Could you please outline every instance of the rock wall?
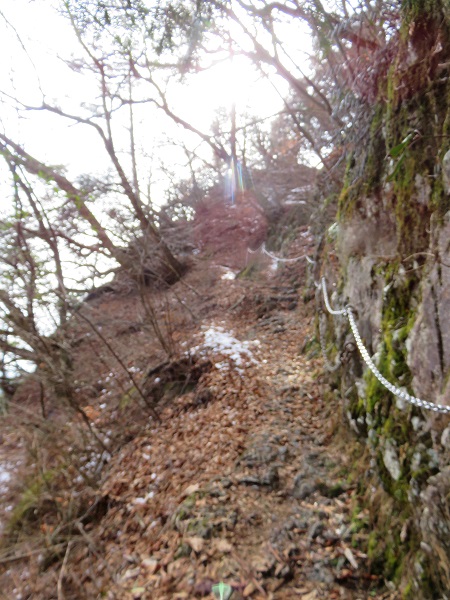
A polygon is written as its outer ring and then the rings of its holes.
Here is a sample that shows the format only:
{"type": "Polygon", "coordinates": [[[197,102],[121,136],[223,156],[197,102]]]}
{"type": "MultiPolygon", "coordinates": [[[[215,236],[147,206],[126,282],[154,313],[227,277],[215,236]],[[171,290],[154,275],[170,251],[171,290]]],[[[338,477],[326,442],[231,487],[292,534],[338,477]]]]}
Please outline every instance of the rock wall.
{"type": "MultiPolygon", "coordinates": [[[[349,155],[344,186],[340,193],[336,223],[326,235],[323,247],[321,273],[326,276],[335,305],[351,304],[355,310],[362,339],[378,368],[388,380],[417,397],[450,407],[450,3],[438,0],[409,1],[403,3],[403,25],[395,46],[395,57],[386,80],[382,80],[364,148],[354,147],[349,155]]],[[[367,445],[371,456],[371,470],[361,488],[374,482],[383,489],[389,499],[389,511],[378,510],[377,530],[372,531],[369,546],[370,558],[401,593],[402,598],[450,599],[450,416],[418,408],[396,398],[366,369],[356,350],[333,381],[343,397],[345,415],[351,427],[367,445]]],[[[336,352],[352,338],[346,321],[329,317],[328,340],[336,339],[336,352]]],[[[375,506],[370,494],[366,494],[367,504],[375,506]]]]}
{"type": "Polygon", "coordinates": [[[433,227],[430,245],[430,250],[437,258],[430,266],[427,274],[422,280],[422,297],[416,320],[409,336],[410,351],[408,357],[408,365],[413,374],[412,384],[418,395],[435,399],[434,401],[441,404],[450,405],[450,258],[450,211],[444,215],[442,220],[433,227]]]}

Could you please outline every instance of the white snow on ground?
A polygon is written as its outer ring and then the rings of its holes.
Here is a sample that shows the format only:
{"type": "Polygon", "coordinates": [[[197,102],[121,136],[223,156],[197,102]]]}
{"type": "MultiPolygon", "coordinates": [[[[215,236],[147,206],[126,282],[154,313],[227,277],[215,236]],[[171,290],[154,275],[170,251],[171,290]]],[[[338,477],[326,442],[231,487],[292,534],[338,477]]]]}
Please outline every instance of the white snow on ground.
{"type": "Polygon", "coordinates": [[[8,470],[6,469],[11,466],[10,465],[0,464],[0,493],[4,493],[6,486],[4,484],[9,482],[11,480],[11,476],[8,470]]]}
{"type": "Polygon", "coordinates": [[[221,277],[222,280],[234,280],[236,277],[235,273],[230,270],[223,273],[221,277]]]}
{"type": "MultiPolygon", "coordinates": [[[[13,465],[9,463],[0,463],[0,499],[8,492],[9,488],[9,483],[11,480],[11,476],[10,472],[13,468],[13,465]]],[[[2,507],[2,511],[6,513],[10,511],[13,508],[9,506],[7,507],[2,507]]],[[[0,519],[0,536],[4,528],[4,524],[0,519]]]]}
{"type": "Polygon", "coordinates": [[[223,272],[221,276],[222,281],[223,280],[235,280],[236,276],[236,274],[233,270],[228,267],[221,265],[219,265],[219,267],[223,272]]]}
{"type": "MultiPolygon", "coordinates": [[[[247,341],[240,341],[234,336],[232,331],[228,331],[222,326],[211,324],[204,332],[204,340],[202,344],[191,349],[191,352],[200,352],[204,354],[210,349],[215,354],[219,354],[225,358],[232,360],[238,373],[243,373],[243,367],[249,363],[258,364],[250,347],[260,346],[259,340],[247,341]]],[[[229,369],[230,365],[228,360],[215,363],[216,368],[221,369],[229,369]]]]}
{"type": "Polygon", "coordinates": [[[285,200],[284,204],[287,206],[296,205],[306,205],[306,201],[300,200],[296,200],[289,197],[285,200]]]}

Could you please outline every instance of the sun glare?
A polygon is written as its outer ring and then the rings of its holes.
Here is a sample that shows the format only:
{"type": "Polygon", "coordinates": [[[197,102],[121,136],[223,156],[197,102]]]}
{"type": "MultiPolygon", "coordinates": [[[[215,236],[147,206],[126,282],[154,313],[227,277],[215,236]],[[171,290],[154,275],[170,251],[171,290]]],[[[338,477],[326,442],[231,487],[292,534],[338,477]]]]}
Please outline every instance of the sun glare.
{"type": "Polygon", "coordinates": [[[205,129],[209,127],[214,119],[217,112],[221,108],[230,113],[233,104],[235,104],[238,117],[244,114],[250,114],[256,117],[264,117],[272,114],[281,108],[280,98],[267,82],[250,64],[244,57],[235,57],[210,67],[192,77],[188,85],[183,88],[181,103],[183,107],[183,112],[190,112],[198,127],[205,129]]]}
{"type": "MultiPolygon", "coordinates": [[[[15,0],[4,14],[11,24],[20,24],[17,32],[3,19],[0,23],[0,32],[6,41],[7,57],[0,65],[1,89],[10,95],[1,98],[2,112],[0,122],[10,134],[26,146],[30,153],[52,164],[66,165],[69,176],[75,177],[80,173],[104,173],[110,164],[100,140],[93,129],[66,121],[44,111],[18,113],[11,98],[16,97],[25,104],[38,107],[43,101],[62,108],[68,113],[86,115],[98,99],[98,83],[93,74],[73,72],[61,58],[69,59],[83,54],[68,22],[53,10],[51,0],[41,3],[15,0]]],[[[212,64],[197,73],[188,75],[182,83],[173,81],[167,88],[167,101],[173,112],[202,133],[208,134],[219,113],[222,134],[229,137],[232,105],[235,109],[238,129],[251,120],[272,116],[283,107],[279,95],[248,59],[242,56],[227,57],[224,48],[221,55],[223,60],[212,64]]],[[[197,149],[200,139],[193,133],[160,116],[155,107],[151,104],[135,106],[136,138],[142,169],[159,173],[159,160],[176,172],[185,173],[185,155],[181,149],[183,144],[197,149]]],[[[116,146],[127,151],[129,142],[128,123],[128,111],[115,114],[116,131],[116,146]]],[[[163,195],[164,177],[157,175],[152,189],[163,195]]],[[[198,154],[208,158],[209,149],[205,146],[198,154]]],[[[285,83],[280,82],[280,88],[283,94],[285,83]]]]}

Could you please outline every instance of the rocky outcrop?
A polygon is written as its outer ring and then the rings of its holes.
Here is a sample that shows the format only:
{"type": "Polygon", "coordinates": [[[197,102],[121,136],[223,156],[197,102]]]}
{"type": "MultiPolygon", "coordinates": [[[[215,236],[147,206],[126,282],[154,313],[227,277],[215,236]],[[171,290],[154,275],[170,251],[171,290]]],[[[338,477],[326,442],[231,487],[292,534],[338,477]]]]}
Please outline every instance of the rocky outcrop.
{"type": "Polygon", "coordinates": [[[444,217],[440,223],[434,226],[430,247],[434,255],[428,274],[422,280],[422,298],[417,317],[408,339],[410,350],[408,357],[408,364],[413,374],[412,384],[418,395],[431,398],[435,403],[450,405],[450,249],[450,210],[444,217]]]}
{"type": "Polygon", "coordinates": [[[421,549],[429,555],[430,560],[436,563],[444,584],[446,590],[450,590],[450,567],[449,563],[450,551],[450,504],[448,500],[450,493],[450,465],[442,470],[439,474],[429,479],[426,489],[422,492],[421,497],[423,508],[420,515],[421,549]]]}
{"type": "MultiPolygon", "coordinates": [[[[355,147],[349,157],[345,184],[340,193],[336,223],[324,236],[321,272],[334,287],[333,302],[341,306],[349,303],[353,306],[362,340],[374,362],[386,379],[415,396],[443,406],[450,406],[450,110],[450,78],[438,76],[436,61],[446,65],[450,59],[450,9],[448,3],[433,0],[424,7],[415,2],[404,3],[404,36],[398,42],[398,50],[387,80],[380,85],[378,106],[373,107],[372,122],[365,147],[355,147]],[[433,55],[417,36],[408,35],[420,26],[430,40],[439,41],[433,55]]],[[[450,415],[415,407],[394,396],[371,374],[355,351],[335,377],[335,385],[341,392],[347,421],[371,451],[373,475],[391,498],[398,518],[395,528],[386,515],[383,544],[372,544],[373,559],[380,553],[380,569],[401,591],[403,598],[449,598],[450,580],[449,518],[450,478],[450,415]]],[[[336,348],[341,349],[351,338],[347,324],[329,317],[328,337],[336,339],[336,348]]]]}

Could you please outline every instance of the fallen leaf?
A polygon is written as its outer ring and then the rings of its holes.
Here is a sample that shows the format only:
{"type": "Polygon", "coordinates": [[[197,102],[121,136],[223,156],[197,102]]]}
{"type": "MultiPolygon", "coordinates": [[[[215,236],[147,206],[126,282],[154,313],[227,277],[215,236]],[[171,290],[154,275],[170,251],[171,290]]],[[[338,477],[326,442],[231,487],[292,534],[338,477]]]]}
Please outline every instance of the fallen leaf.
{"type": "Polygon", "coordinates": [[[192,537],[186,538],[184,540],[196,553],[200,553],[203,549],[204,545],[204,539],[200,537],[196,536],[192,537]]]}
{"type": "Polygon", "coordinates": [[[126,581],[126,580],[134,578],[138,576],[140,572],[140,567],[135,567],[137,568],[129,569],[127,570],[121,578],[122,581],[126,581]]]}
{"type": "Polygon", "coordinates": [[[224,539],[215,539],[213,543],[216,550],[220,552],[227,553],[232,551],[233,547],[231,543],[224,539]]]}
{"type": "Polygon", "coordinates": [[[141,563],[143,567],[145,567],[149,574],[151,574],[155,573],[158,567],[158,560],[157,560],[153,558],[146,558],[141,563]]]}
{"type": "Polygon", "coordinates": [[[354,569],[358,569],[358,564],[350,548],[346,547],[344,549],[344,554],[347,559],[354,569]]]}
{"type": "Polygon", "coordinates": [[[186,497],[191,495],[198,491],[200,488],[199,484],[191,484],[185,489],[181,495],[181,497],[186,497]]]}
{"type": "Polygon", "coordinates": [[[252,561],[252,565],[254,569],[258,572],[262,573],[266,573],[270,571],[275,564],[275,558],[269,554],[265,556],[261,556],[257,557],[252,561]]]}
{"type": "Polygon", "coordinates": [[[343,568],[340,572],[338,577],[337,579],[338,581],[342,581],[353,577],[353,572],[349,569],[347,569],[343,568]]]}
{"type": "Polygon", "coordinates": [[[252,595],[256,590],[256,588],[253,582],[249,582],[243,591],[243,597],[246,598],[252,595]]]}

